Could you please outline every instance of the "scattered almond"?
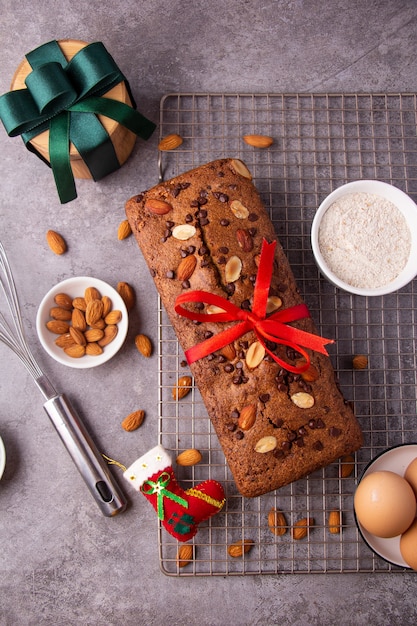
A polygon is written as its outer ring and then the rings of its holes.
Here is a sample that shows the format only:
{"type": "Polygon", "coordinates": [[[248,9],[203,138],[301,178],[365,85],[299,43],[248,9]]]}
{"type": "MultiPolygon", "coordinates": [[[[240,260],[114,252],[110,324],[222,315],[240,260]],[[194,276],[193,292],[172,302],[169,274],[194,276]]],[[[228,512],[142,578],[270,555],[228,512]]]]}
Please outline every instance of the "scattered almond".
{"type": "Polygon", "coordinates": [[[249,216],[249,212],[248,208],[244,205],[243,205],[241,201],[237,200],[233,200],[230,205],[231,210],[235,216],[239,219],[245,219],[249,216]]]}
{"type": "Polygon", "coordinates": [[[148,198],[145,203],[145,208],[153,213],[157,215],[162,215],[166,214],[172,210],[172,206],[168,203],[166,201],[154,198],[148,198]]]}
{"type": "Polygon", "coordinates": [[[355,460],[353,456],[351,455],[346,455],[341,458],[340,471],[340,476],[341,478],[345,478],[349,477],[352,473],[354,469],[355,464],[355,460]]]}
{"type": "Polygon", "coordinates": [[[291,397],[291,401],[298,407],[304,409],[308,409],[314,407],[314,397],[310,394],[306,392],[296,392],[291,397]]]}
{"type": "Polygon", "coordinates": [[[238,427],[242,430],[246,431],[253,427],[256,419],[257,408],[256,404],[251,404],[242,408],[239,416],[238,423],[238,427]]]}
{"type": "Polygon", "coordinates": [[[262,438],[256,443],[254,450],[256,451],[256,452],[264,454],[275,449],[277,445],[277,439],[273,436],[266,436],[262,438]]]}
{"type": "Polygon", "coordinates": [[[191,376],[183,376],[178,379],[176,386],[172,390],[172,396],[174,400],[180,400],[184,398],[191,390],[192,380],[191,376]]]}
{"type": "Polygon", "coordinates": [[[292,536],[294,540],[299,540],[303,539],[308,535],[309,529],[313,527],[315,523],[314,518],[304,518],[297,521],[294,525],[292,532],[292,536]]]}
{"type": "Polygon", "coordinates": [[[191,254],[182,259],[177,269],[177,279],[181,282],[189,279],[192,275],[195,269],[197,262],[197,258],[191,254]]]}
{"type": "Polygon", "coordinates": [[[58,293],[54,298],[54,302],[60,307],[68,310],[72,310],[73,306],[71,297],[67,294],[63,293],[58,293]]]}
{"type": "Polygon", "coordinates": [[[254,544],[254,541],[250,539],[246,539],[242,540],[239,540],[228,546],[228,553],[231,557],[236,558],[242,557],[246,553],[250,551],[254,544]]]}
{"type": "Polygon", "coordinates": [[[46,237],[49,248],[57,255],[61,255],[65,253],[67,249],[66,243],[62,236],[58,233],[52,230],[47,230],[46,237]]]}
{"type": "Polygon", "coordinates": [[[332,534],[339,534],[341,530],[341,512],[338,510],[334,510],[329,513],[328,521],[329,531],[332,534]]]}
{"type": "Polygon", "coordinates": [[[268,514],[268,526],[270,530],[274,535],[278,536],[282,536],[286,534],[288,528],[286,519],[284,515],[279,509],[271,508],[268,514]]]}
{"type": "Polygon", "coordinates": [[[263,360],[265,356],[266,351],[263,345],[258,341],[254,341],[249,347],[246,353],[245,361],[249,369],[254,369],[259,366],[259,365],[263,360]]]}
{"type": "Polygon", "coordinates": [[[123,300],[128,311],[132,309],[135,303],[136,299],[135,293],[132,286],[128,283],[122,281],[117,284],[117,291],[123,300]]]}
{"type": "Polygon", "coordinates": [[[199,450],[192,448],[184,451],[177,456],[176,461],[177,465],[184,466],[193,466],[197,464],[202,460],[202,456],[199,450]]]}
{"type": "Polygon", "coordinates": [[[124,419],[121,424],[124,430],[130,432],[135,430],[139,428],[142,424],[144,420],[145,414],[144,410],[138,410],[131,413],[126,417],[124,419]]]}
{"type": "Polygon", "coordinates": [[[149,337],[143,334],[138,334],[135,338],[135,345],[138,350],[144,357],[149,358],[152,353],[152,345],[151,341],[149,337]]]}
{"type": "Polygon", "coordinates": [[[238,280],[241,274],[242,268],[242,262],[238,256],[231,256],[227,262],[225,266],[225,278],[227,283],[232,283],[238,280]]]}
{"type": "Polygon", "coordinates": [[[123,240],[127,238],[131,235],[132,232],[131,227],[128,220],[126,219],[119,223],[117,235],[118,235],[118,240],[123,240]]]}
{"type": "Polygon", "coordinates": [[[172,230],[172,236],[176,239],[183,241],[188,240],[196,234],[196,229],[193,225],[189,224],[182,224],[175,226],[172,230]]]}
{"type": "Polygon", "coordinates": [[[352,360],[353,368],[358,370],[365,369],[367,368],[368,364],[368,360],[367,356],[363,355],[355,355],[352,360]]]}
{"type": "Polygon", "coordinates": [[[236,356],[236,350],[233,344],[228,344],[221,349],[220,354],[230,361],[234,360],[236,356]]]}
{"type": "Polygon", "coordinates": [[[250,180],[252,179],[252,176],[250,172],[246,166],[241,160],[237,159],[232,159],[230,163],[231,168],[234,173],[238,174],[250,180]]]}
{"type": "Polygon", "coordinates": [[[184,567],[193,561],[193,546],[190,544],[182,544],[179,548],[177,554],[177,564],[180,568],[184,567]]]}
{"type": "Polygon", "coordinates": [[[249,145],[253,147],[260,148],[265,148],[270,147],[273,143],[273,138],[268,136],[255,134],[253,135],[247,135],[243,136],[243,140],[249,145]]]}
{"type": "Polygon", "coordinates": [[[180,146],[184,142],[181,136],[177,134],[172,133],[162,138],[158,145],[158,149],[161,151],[173,150],[180,146]]]}

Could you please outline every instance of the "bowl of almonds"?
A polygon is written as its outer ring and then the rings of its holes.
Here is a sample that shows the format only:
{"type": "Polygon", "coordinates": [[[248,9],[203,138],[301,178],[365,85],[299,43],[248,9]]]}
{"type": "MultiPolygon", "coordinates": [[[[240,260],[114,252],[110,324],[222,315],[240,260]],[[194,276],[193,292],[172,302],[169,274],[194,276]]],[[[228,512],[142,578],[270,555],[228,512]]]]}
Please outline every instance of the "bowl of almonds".
{"type": "Polygon", "coordinates": [[[122,348],[128,329],[128,315],[125,303],[117,291],[104,281],[89,277],[73,277],[60,282],[47,293],[41,302],[38,310],[36,323],[38,335],[42,346],[50,356],[60,363],[73,368],[86,369],[100,365],[111,359],[122,348]]]}

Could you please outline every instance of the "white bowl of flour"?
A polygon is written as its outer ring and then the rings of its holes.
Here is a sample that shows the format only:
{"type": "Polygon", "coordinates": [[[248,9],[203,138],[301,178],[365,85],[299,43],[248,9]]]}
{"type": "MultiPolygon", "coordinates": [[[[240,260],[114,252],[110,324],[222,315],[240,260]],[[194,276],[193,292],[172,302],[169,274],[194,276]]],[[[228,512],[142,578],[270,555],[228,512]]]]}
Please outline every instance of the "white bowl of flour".
{"type": "Polygon", "coordinates": [[[311,243],[316,262],[321,272],[332,284],[350,293],[366,296],[379,296],[399,290],[411,281],[417,274],[417,206],[409,196],[396,187],[380,181],[372,180],[360,180],[345,184],[335,190],[322,202],[315,215],[311,231],[311,243]]]}

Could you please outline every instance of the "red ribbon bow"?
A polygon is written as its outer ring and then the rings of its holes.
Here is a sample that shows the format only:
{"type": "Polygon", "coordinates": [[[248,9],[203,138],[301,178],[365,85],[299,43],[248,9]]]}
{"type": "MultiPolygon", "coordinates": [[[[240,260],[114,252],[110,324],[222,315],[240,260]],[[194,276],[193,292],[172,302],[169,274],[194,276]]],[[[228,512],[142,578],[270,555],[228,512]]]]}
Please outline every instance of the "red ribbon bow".
{"type": "Polygon", "coordinates": [[[222,348],[252,330],[269,355],[284,368],[295,373],[300,373],[309,368],[310,358],[304,347],[329,355],[323,346],[334,341],[301,330],[287,325],[288,323],[311,316],[305,304],[296,305],[287,309],[277,311],[266,317],[266,308],[272,273],[276,241],[270,244],[263,239],[261,254],[254,291],[252,311],[243,310],[224,298],[208,292],[197,290],[182,294],[177,297],[175,305],[176,313],[194,321],[205,322],[226,322],[235,321],[239,323],[188,349],[185,353],[188,363],[192,363],[222,348]],[[304,357],[305,361],[301,366],[296,367],[284,361],[270,351],[264,341],[269,341],[285,345],[297,351],[304,357]],[[187,309],[181,305],[191,302],[202,302],[220,307],[224,312],[211,314],[194,312],[187,309]]]}

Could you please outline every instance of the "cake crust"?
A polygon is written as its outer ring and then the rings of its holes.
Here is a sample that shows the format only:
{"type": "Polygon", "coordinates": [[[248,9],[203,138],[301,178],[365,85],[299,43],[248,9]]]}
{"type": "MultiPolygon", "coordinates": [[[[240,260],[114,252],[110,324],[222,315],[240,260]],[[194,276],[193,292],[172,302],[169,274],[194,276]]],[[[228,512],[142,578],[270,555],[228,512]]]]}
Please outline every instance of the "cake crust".
{"type": "MultiPolygon", "coordinates": [[[[293,275],[267,212],[244,164],[236,159],[221,159],[192,170],[130,198],[126,204],[126,214],[176,334],[184,352],[235,324],[207,321],[196,323],[175,312],[176,299],[181,294],[199,289],[225,298],[243,310],[251,310],[262,242],[276,241],[273,273],[269,291],[271,305],[283,310],[303,303],[293,275]],[[236,256],[242,265],[240,271],[234,270],[237,262],[227,263],[236,256]]],[[[307,349],[312,364],[307,371],[298,374],[288,371],[266,354],[254,368],[247,352],[258,337],[251,331],[224,348],[192,363],[190,367],[240,493],[247,497],[259,496],[303,477],[360,448],[363,434],[350,406],[344,399],[337,385],[329,356],[307,349]]],[[[298,351],[270,340],[266,345],[275,355],[296,369],[305,362],[298,351]]],[[[291,325],[313,334],[318,334],[313,320],[307,317],[291,325]]],[[[195,303],[188,307],[196,312],[210,312],[209,304],[195,303]]]]}

